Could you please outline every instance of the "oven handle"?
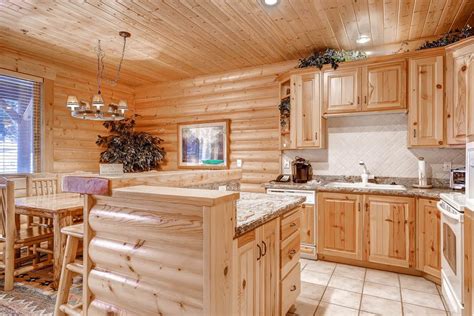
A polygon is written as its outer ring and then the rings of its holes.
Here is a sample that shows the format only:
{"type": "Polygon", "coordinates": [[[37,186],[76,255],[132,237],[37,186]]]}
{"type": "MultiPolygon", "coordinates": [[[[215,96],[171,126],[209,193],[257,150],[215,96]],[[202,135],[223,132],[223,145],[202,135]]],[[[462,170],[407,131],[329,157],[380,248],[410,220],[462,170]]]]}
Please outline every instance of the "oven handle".
{"type": "Polygon", "coordinates": [[[450,218],[459,222],[461,222],[461,216],[459,215],[455,215],[449,212],[448,212],[441,207],[441,203],[440,200],[437,204],[438,208],[442,214],[450,218]]]}

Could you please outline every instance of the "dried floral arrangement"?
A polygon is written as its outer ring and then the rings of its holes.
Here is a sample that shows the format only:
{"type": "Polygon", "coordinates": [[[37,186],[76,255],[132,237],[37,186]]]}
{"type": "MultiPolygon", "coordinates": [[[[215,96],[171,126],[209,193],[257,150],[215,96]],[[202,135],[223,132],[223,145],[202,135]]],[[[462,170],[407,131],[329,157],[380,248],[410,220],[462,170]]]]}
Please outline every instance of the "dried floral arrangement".
{"type": "Polygon", "coordinates": [[[364,52],[360,51],[348,50],[343,50],[327,49],[324,51],[314,52],[309,56],[305,58],[299,60],[297,68],[316,67],[320,70],[326,64],[330,64],[333,69],[338,69],[339,63],[349,61],[359,60],[367,58],[367,56],[364,52]]]}
{"type": "Polygon", "coordinates": [[[285,130],[290,127],[289,126],[290,108],[291,110],[290,100],[290,96],[286,98],[281,100],[281,102],[279,105],[280,117],[280,121],[281,129],[285,130]]]}
{"type": "Polygon", "coordinates": [[[137,115],[118,121],[106,121],[102,125],[109,130],[110,135],[106,136],[98,136],[96,143],[99,147],[106,148],[100,155],[100,163],[122,163],[124,167],[124,172],[142,172],[157,169],[160,163],[164,158],[166,154],[165,150],[161,146],[162,139],[149,134],[145,132],[136,132],[135,129],[136,124],[135,119],[137,115]]]}
{"type": "Polygon", "coordinates": [[[460,30],[459,29],[453,30],[445,34],[440,38],[436,40],[432,41],[427,41],[416,50],[421,50],[426,49],[446,46],[448,45],[469,37],[474,35],[474,31],[470,25],[466,25],[465,27],[460,30]]]}

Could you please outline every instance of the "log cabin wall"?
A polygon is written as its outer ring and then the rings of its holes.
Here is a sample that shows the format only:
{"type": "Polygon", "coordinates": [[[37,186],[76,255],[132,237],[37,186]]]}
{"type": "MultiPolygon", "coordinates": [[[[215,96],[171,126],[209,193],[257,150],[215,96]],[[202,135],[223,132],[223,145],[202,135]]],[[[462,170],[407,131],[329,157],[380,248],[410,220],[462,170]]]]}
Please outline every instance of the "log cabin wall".
{"type": "Polygon", "coordinates": [[[263,191],[262,183],[276,178],[280,171],[280,161],[278,125],[278,83],[275,79],[277,75],[295,66],[297,61],[292,61],[242,69],[214,75],[197,77],[193,79],[163,83],[138,87],[135,91],[135,101],[136,113],[143,116],[138,123],[140,130],[147,131],[164,139],[164,146],[167,152],[167,160],[163,166],[164,170],[177,170],[177,123],[225,119],[231,119],[230,154],[231,168],[237,168],[236,159],[242,159],[243,163],[242,170],[241,191],[263,191]]]}
{"type": "MultiPolygon", "coordinates": [[[[90,99],[97,89],[95,72],[86,72],[81,69],[58,63],[44,60],[15,51],[2,48],[0,52],[0,69],[7,70],[44,78],[43,93],[44,107],[42,112],[44,119],[43,171],[62,172],[70,172],[79,170],[86,171],[99,171],[99,156],[101,149],[94,145],[98,134],[105,134],[106,130],[100,122],[96,122],[72,118],[66,104],[67,95],[71,94],[86,100],[90,99]]],[[[105,102],[122,98],[128,99],[129,106],[133,109],[133,89],[123,84],[112,87],[105,84],[103,90],[105,102]]]]}

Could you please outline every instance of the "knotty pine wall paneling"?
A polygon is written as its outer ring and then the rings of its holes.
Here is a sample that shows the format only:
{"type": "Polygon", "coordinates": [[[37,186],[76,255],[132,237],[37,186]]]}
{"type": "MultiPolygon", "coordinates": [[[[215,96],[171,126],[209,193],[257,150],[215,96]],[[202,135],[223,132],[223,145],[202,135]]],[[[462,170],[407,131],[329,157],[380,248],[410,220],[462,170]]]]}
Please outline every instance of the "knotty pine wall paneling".
{"type": "Polygon", "coordinates": [[[237,168],[236,159],[243,159],[241,189],[245,191],[263,191],[261,184],[265,182],[276,178],[280,171],[280,159],[278,127],[278,82],[275,80],[278,74],[288,70],[296,65],[296,61],[292,61],[236,70],[216,75],[202,76],[190,79],[143,86],[135,89],[135,107],[136,113],[142,116],[138,122],[138,129],[149,132],[164,139],[164,146],[167,152],[167,160],[163,166],[164,170],[177,170],[177,123],[225,119],[231,119],[230,130],[231,168],[237,168]]]}
{"type": "MultiPolygon", "coordinates": [[[[107,132],[102,123],[72,118],[69,109],[65,107],[67,95],[75,95],[80,99],[89,100],[97,89],[95,73],[83,71],[78,64],[73,66],[50,62],[12,50],[2,49],[0,53],[0,68],[44,78],[44,116],[44,146],[43,150],[44,158],[43,171],[62,172],[71,172],[79,170],[86,171],[99,171],[99,155],[102,150],[94,144],[98,134],[103,135],[107,132]]],[[[123,98],[128,99],[129,105],[133,109],[133,89],[123,84],[119,84],[113,87],[104,84],[102,91],[106,102],[123,98]]]]}

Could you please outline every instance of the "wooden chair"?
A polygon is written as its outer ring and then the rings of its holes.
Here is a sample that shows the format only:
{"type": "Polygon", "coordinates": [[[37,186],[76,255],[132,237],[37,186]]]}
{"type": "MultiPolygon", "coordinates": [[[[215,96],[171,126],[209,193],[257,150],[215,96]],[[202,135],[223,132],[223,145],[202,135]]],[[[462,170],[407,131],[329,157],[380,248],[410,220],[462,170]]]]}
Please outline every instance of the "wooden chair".
{"type": "MultiPolygon", "coordinates": [[[[60,192],[59,177],[55,174],[35,174],[27,176],[27,196],[41,196],[46,195],[55,194],[60,192]]],[[[37,220],[39,224],[51,227],[52,225],[52,220],[50,219],[40,218],[37,220]]],[[[27,221],[29,226],[35,225],[35,219],[32,217],[28,217],[27,221]]]]}
{"type": "Polygon", "coordinates": [[[76,275],[83,275],[83,284],[87,282],[86,278],[84,276],[84,268],[81,262],[76,261],[77,254],[79,253],[79,242],[84,240],[84,232],[83,223],[69,226],[63,228],[61,232],[67,236],[66,244],[60,280],[56,299],[54,315],[58,316],[65,315],[81,315],[82,311],[82,302],[73,306],[67,303],[71,286],[73,282],[73,277],[76,275]]]}
{"type": "Polygon", "coordinates": [[[3,243],[3,254],[0,266],[4,271],[4,290],[7,291],[13,290],[14,276],[34,270],[40,269],[53,264],[51,257],[48,255],[45,261],[41,256],[40,250],[45,243],[47,245],[53,242],[53,233],[51,229],[41,226],[31,227],[23,225],[17,230],[15,214],[14,182],[0,176],[0,215],[1,229],[0,242],[3,243]]]}

